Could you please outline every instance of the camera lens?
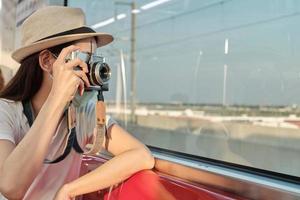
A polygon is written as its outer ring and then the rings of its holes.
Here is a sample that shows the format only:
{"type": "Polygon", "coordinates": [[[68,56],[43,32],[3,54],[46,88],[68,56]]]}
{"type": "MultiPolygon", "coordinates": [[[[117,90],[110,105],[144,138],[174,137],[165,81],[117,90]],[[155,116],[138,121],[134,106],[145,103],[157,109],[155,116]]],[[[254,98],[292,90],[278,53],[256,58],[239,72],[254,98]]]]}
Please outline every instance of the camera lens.
{"type": "Polygon", "coordinates": [[[108,65],[108,64],[100,62],[95,62],[97,63],[93,63],[90,70],[90,83],[94,86],[100,86],[104,84],[110,79],[111,75],[111,71],[109,66],[108,65]]]}
{"type": "Polygon", "coordinates": [[[110,79],[111,75],[111,71],[109,66],[107,65],[109,64],[103,63],[100,65],[100,76],[101,80],[105,83],[106,82],[110,79]]]}

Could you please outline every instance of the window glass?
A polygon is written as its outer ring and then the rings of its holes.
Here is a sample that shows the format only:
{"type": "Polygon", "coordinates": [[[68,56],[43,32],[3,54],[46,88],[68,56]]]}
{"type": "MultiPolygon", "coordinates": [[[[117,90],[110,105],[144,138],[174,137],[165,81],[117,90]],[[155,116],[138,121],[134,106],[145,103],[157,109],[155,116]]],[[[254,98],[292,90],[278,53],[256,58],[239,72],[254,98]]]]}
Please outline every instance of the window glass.
{"type": "Polygon", "coordinates": [[[144,0],[136,1],[136,10],[132,10],[131,4],[118,3],[118,1],[104,0],[83,1],[69,0],[69,7],[80,7],[87,13],[87,24],[100,32],[110,32],[116,37],[114,43],[101,49],[112,69],[112,77],[110,81],[110,92],[105,93],[109,114],[113,115],[126,129],[146,144],[172,150],[296,176],[300,177],[300,162],[299,158],[300,148],[300,61],[300,27],[300,2],[296,0],[255,0],[249,1],[227,0],[144,0]],[[132,76],[131,65],[131,32],[134,27],[136,47],[136,65],[135,76],[132,76]],[[135,104],[131,100],[131,81],[136,77],[135,104]],[[136,26],[132,27],[131,12],[135,12],[136,26]],[[132,117],[130,108],[135,108],[132,117]]]}

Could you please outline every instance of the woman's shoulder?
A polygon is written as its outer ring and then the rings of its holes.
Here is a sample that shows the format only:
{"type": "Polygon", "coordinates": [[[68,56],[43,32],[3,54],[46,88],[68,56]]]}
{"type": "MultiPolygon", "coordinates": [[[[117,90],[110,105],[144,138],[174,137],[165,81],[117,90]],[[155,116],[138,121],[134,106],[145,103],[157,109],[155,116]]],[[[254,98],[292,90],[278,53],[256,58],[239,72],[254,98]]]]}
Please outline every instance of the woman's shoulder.
{"type": "Polygon", "coordinates": [[[22,106],[20,101],[16,101],[4,98],[0,98],[0,110],[3,110],[1,111],[5,110],[9,112],[9,111],[13,112],[17,112],[16,111],[21,109],[22,111],[22,106]]]}
{"type": "Polygon", "coordinates": [[[19,128],[27,128],[27,121],[26,117],[23,112],[23,106],[21,101],[16,101],[4,98],[0,98],[0,120],[4,120],[11,121],[13,124],[18,125],[19,128]]]}
{"type": "Polygon", "coordinates": [[[7,105],[11,105],[11,106],[20,104],[21,102],[20,101],[16,101],[9,99],[4,98],[0,98],[0,104],[7,105]]]}
{"type": "Polygon", "coordinates": [[[21,102],[19,101],[15,101],[3,98],[0,98],[0,132],[1,130],[0,137],[2,133],[2,138],[10,139],[13,143],[18,144],[21,140],[26,132],[28,131],[28,127],[27,123],[26,118],[23,113],[23,107],[21,102]]]}
{"type": "Polygon", "coordinates": [[[13,103],[17,102],[16,101],[4,98],[0,98],[0,102],[13,103]]]}

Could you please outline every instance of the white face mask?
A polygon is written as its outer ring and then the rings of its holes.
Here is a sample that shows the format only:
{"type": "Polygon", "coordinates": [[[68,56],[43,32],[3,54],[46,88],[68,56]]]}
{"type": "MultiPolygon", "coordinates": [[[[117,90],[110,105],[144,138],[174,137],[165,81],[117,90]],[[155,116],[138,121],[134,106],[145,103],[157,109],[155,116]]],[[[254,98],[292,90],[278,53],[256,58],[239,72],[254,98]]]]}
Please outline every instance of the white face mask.
{"type": "Polygon", "coordinates": [[[79,94],[79,92],[76,92],[76,94],[73,100],[72,101],[74,106],[77,107],[87,105],[85,104],[89,102],[89,100],[94,99],[96,100],[97,98],[97,91],[85,91],[81,97],[79,94]]]}

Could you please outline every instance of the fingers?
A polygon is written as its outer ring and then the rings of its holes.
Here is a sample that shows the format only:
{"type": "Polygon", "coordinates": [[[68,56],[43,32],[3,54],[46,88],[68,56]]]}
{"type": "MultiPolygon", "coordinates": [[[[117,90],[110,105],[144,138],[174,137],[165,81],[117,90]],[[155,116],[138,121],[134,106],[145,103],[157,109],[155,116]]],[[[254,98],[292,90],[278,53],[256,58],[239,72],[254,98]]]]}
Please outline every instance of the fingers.
{"type": "MultiPolygon", "coordinates": [[[[77,58],[73,60],[72,60],[65,64],[65,65],[67,68],[72,69],[77,66],[80,66],[85,73],[88,73],[88,69],[87,64],[78,58],[77,58]]],[[[71,45],[71,46],[64,48],[61,52],[58,58],[58,60],[62,61],[63,60],[64,62],[65,57],[71,53],[71,52],[79,49],[80,48],[74,45],[71,45]]]]}
{"type": "Polygon", "coordinates": [[[76,86],[75,92],[74,96],[78,90],[79,93],[81,97],[82,96],[84,92],[84,87],[85,89],[84,84],[84,83],[78,76],[77,79],[78,80],[76,86]]]}
{"type": "Polygon", "coordinates": [[[78,58],[72,60],[65,64],[65,69],[70,70],[72,70],[74,74],[80,78],[84,81],[83,86],[84,84],[88,87],[90,87],[90,83],[87,77],[86,73],[88,73],[88,69],[87,64],[78,58]],[[79,69],[76,69],[77,66],[79,66],[79,69]]]}
{"type": "Polygon", "coordinates": [[[74,80],[75,83],[73,83],[74,85],[73,91],[74,91],[70,97],[69,101],[73,100],[74,99],[77,92],[81,95],[79,96],[82,96],[84,92],[84,83],[78,76],[74,76],[73,80],[74,80]]]}
{"type": "Polygon", "coordinates": [[[88,80],[87,74],[89,70],[88,69],[87,63],[84,62],[78,58],[66,62],[65,59],[70,53],[79,49],[80,48],[74,45],[71,45],[71,46],[64,48],[61,52],[56,60],[53,65],[54,82],[53,87],[54,87],[58,90],[64,90],[66,94],[66,99],[71,100],[73,99],[77,91],[78,91],[81,96],[83,95],[85,87],[90,87],[89,78],[88,80]],[[65,85],[61,85],[61,82],[66,82],[67,84],[65,85]]]}
{"type": "Polygon", "coordinates": [[[70,45],[72,46],[69,46],[63,49],[59,55],[57,59],[58,60],[63,63],[65,62],[65,59],[67,55],[68,55],[73,51],[75,51],[79,49],[80,48],[74,45],[70,45]]]}
{"type": "Polygon", "coordinates": [[[76,71],[74,69],[74,74],[83,80],[84,84],[88,87],[90,87],[90,83],[87,77],[86,73],[80,70],[76,71]]]}
{"type": "Polygon", "coordinates": [[[73,60],[72,60],[65,64],[66,68],[74,70],[73,69],[78,66],[86,73],[88,73],[88,68],[87,64],[78,58],[77,58],[73,60]]]}
{"type": "Polygon", "coordinates": [[[80,96],[82,96],[84,92],[84,87],[85,89],[84,84],[84,82],[81,80],[78,88],[80,96]]]}

